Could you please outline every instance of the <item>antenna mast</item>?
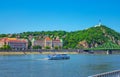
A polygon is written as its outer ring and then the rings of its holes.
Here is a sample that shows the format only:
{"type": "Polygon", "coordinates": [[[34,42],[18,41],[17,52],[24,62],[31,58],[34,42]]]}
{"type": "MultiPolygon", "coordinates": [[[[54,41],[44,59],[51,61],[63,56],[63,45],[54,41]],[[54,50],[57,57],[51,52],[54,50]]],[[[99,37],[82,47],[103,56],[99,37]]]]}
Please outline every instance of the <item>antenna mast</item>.
{"type": "Polygon", "coordinates": [[[99,19],[99,24],[97,25],[101,26],[102,24],[101,23],[101,19],[99,19]]]}

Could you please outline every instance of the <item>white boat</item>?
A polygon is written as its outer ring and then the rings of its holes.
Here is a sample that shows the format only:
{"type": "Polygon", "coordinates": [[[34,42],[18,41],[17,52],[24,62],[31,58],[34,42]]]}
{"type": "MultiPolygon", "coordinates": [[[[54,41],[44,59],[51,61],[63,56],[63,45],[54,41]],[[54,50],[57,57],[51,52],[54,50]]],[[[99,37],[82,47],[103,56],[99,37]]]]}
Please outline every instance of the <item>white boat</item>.
{"type": "Polygon", "coordinates": [[[53,55],[48,55],[48,60],[59,60],[70,59],[70,58],[71,57],[66,54],[51,54],[53,55]]]}

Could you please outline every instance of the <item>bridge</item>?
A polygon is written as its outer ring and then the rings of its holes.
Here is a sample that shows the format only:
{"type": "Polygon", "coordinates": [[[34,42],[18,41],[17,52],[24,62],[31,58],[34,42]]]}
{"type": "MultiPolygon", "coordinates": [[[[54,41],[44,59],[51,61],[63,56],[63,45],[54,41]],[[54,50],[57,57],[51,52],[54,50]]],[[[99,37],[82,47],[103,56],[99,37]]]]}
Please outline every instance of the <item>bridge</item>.
{"type": "Polygon", "coordinates": [[[92,48],[94,49],[91,48],[89,49],[85,49],[82,51],[92,54],[90,53],[99,54],[116,54],[120,53],[120,48],[100,48],[96,49],[92,48]]]}
{"type": "Polygon", "coordinates": [[[107,72],[103,73],[90,76],[87,77],[120,77],[120,70],[114,70],[116,71],[107,72]]]}
{"type": "Polygon", "coordinates": [[[100,53],[104,52],[104,54],[109,54],[120,53],[120,45],[117,44],[110,41],[108,42],[103,44],[97,47],[91,48],[89,48],[83,51],[87,51],[91,52],[92,51],[96,51],[93,53],[100,53]],[[101,51],[102,52],[97,52],[97,51],[101,51]]]}

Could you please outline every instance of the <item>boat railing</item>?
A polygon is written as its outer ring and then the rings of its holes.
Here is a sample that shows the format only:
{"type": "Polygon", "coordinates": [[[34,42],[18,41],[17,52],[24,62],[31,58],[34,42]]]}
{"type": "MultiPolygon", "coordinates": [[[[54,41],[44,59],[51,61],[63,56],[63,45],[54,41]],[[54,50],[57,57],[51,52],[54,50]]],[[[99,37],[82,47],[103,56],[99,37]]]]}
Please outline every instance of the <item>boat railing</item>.
{"type": "Polygon", "coordinates": [[[114,70],[116,71],[107,72],[103,73],[90,76],[87,77],[120,77],[120,70],[114,70]]]}

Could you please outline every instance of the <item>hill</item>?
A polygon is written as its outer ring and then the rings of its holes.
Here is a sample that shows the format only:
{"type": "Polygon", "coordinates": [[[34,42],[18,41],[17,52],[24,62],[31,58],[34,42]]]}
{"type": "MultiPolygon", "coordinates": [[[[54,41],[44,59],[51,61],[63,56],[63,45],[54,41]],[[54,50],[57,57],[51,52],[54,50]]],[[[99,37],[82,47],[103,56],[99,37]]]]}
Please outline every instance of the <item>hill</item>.
{"type": "Polygon", "coordinates": [[[116,44],[116,45],[120,45],[120,33],[117,32],[110,28],[109,28],[104,25],[102,25],[98,26],[100,25],[92,27],[91,27],[87,29],[83,30],[76,31],[72,32],[60,31],[48,31],[32,32],[26,32],[15,34],[0,34],[0,37],[12,37],[25,38],[29,40],[29,46],[31,45],[30,40],[31,36],[35,38],[35,39],[39,39],[44,37],[47,36],[51,37],[52,38],[58,37],[58,36],[63,39],[64,43],[63,42],[64,46],[63,48],[73,48],[71,49],[76,48],[91,48],[98,47],[105,44],[106,43],[110,42],[116,44]]]}
{"type": "Polygon", "coordinates": [[[90,48],[97,47],[101,45],[110,41],[113,43],[118,44],[116,45],[120,45],[120,33],[117,32],[103,25],[99,25],[101,26],[95,26],[84,30],[72,32],[68,34],[67,35],[65,39],[64,40],[64,45],[67,49],[67,47],[74,48],[90,48]]]}

